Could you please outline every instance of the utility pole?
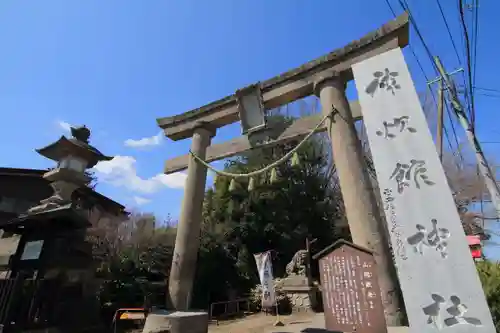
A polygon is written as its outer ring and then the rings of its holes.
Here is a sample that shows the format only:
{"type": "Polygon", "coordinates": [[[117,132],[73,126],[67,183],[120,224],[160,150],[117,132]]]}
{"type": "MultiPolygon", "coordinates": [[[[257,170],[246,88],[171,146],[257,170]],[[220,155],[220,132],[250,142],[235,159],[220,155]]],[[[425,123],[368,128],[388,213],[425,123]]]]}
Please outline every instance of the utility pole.
{"type": "MultiPolygon", "coordinates": [[[[436,142],[438,150],[438,154],[442,163],[443,153],[443,141],[444,119],[444,108],[445,104],[444,93],[447,87],[443,86],[442,77],[439,77],[427,82],[428,86],[434,83],[438,82],[438,91],[437,89],[438,94],[437,109],[437,135],[436,142]]],[[[460,68],[447,74],[450,76],[456,74],[463,71],[463,68],[460,68]]]]}
{"type": "Polygon", "coordinates": [[[471,146],[474,151],[476,157],[479,170],[481,173],[486,186],[496,210],[498,216],[500,216],[500,190],[495,177],[486,159],[468,118],[467,117],[465,111],[458,98],[456,90],[452,86],[449,76],[444,69],[444,67],[439,58],[435,56],[434,60],[440,74],[440,78],[449,92],[450,97],[453,109],[461,125],[465,131],[466,135],[471,146]]]}
{"type": "Polygon", "coordinates": [[[438,82],[438,107],[437,111],[438,115],[437,124],[437,141],[438,153],[441,163],[443,160],[443,131],[444,123],[443,125],[444,115],[444,98],[443,85],[441,80],[439,81],[438,82]]]}

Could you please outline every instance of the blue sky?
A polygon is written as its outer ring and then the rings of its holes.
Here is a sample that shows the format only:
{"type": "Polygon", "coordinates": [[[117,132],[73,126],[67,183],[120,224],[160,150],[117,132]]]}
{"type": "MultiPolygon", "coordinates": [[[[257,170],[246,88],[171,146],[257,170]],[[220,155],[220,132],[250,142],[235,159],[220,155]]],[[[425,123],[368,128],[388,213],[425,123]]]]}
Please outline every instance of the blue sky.
{"type": "MultiPolygon", "coordinates": [[[[85,124],[93,130],[92,143],[106,154],[118,156],[118,167],[103,169],[98,190],[129,207],[152,212],[162,216],[179,214],[184,175],[160,176],[165,159],[188,152],[189,140],[172,143],[160,135],[155,119],[187,111],[232,93],[238,88],[289,70],[358,38],[393,18],[385,0],[316,1],[286,0],[240,0],[184,1],[162,0],[135,1],[129,0],[47,0],[41,1],[5,0],[0,3],[0,38],[2,45],[0,68],[0,135],[1,143],[0,166],[42,168],[51,167],[52,163],[37,155],[33,150],[52,142],[65,132],[66,124],[85,124]],[[142,147],[138,147],[136,140],[142,140],[142,147]]],[[[500,70],[496,64],[499,57],[497,14],[500,10],[500,3],[496,1],[481,1],[477,75],[477,86],[496,89],[500,70]]],[[[452,70],[459,65],[435,0],[408,0],[415,18],[433,54],[439,55],[448,69],[452,70]]],[[[497,98],[478,96],[476,100],[478,135],[482,141],[499,141],[500,131],[490,122],[500,102],[497,98]]],[[[462,59],[463,45],[455,1],[441,1],[462,59]]],[[[435,77],[431,63],[413,30],[410,41],[429,78],[435,77]]],[[[404,52],[418,89],[425,89],[425,79],[408,49],[404,52]]],[[[237,124],[218,131],[215,142],[221,142],[240,134],[237,124]]],[[[499,145],[487,144],[484,148],[493,156],[499,145]]],[[[398,14],[403,11],[396,0],[390,0],[398,14]]]]}

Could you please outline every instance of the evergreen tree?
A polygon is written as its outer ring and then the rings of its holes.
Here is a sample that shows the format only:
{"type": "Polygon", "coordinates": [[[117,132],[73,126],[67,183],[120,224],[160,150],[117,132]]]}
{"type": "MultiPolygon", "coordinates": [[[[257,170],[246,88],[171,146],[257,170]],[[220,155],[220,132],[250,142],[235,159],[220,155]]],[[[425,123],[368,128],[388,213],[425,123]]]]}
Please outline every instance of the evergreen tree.
{"type": "MultiPolygon", "coordinates": [[[[224,177],[218,177],[213,187],[206,192],[203,215],[202,244],[217,244],[218,248],[237,267],[236,274],[230,274],[236,281],[228,281],[222,273],[217,274],[221,289],[229,284],[239,289],[241,294],[258,282],[253,254],[273,249],[274,257],[273,263],[275,276],[283,276],[286,264],[291,260],[296,251],[305,248],[306,237],[318,238],[316,245],[318,250],[329,245],[339,237],[349,235],[341,234],[337,224],[343,217],[340,211],[341,201],[339,190],[332,185],[333,179],[328,154],[325,154],[321,140],[309,140],[299,151],[301,163],[293,168],[289,160],[277,168],[278,181],[270,183],[269,172],[254,179],[256,186],[252,191],[247,191],[249,179],[239,179],[237,189],[231,192],[229,188],[231,179],[224,177]]],[[[246,173],[263,168],[279,159],[296,146],[297,142],[284,145],[252,151],[227,162],[224,170],[233,173],[246,173]]],[[[213,269],[220,272],[224,270],[221,261],[211,263],[213,269]]],[[[281,118],[277,120],[286,122],[290,120],[281,118]]]]}

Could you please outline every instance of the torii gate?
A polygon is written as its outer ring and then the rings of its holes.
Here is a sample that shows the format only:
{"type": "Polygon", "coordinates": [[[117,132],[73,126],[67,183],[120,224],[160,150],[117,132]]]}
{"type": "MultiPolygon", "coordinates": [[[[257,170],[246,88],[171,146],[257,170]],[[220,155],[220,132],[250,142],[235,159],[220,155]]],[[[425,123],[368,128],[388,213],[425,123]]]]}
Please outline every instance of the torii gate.
{"type": "MultiPolygon", "coordinates": [[[[330,113],[333,106],[337,113],[316,131],[327,131],[332,142],[332,148],[348,222],[354,243],[374,251],[377,264],[379,281],[388,325],[397,325],[397,314],[401,306],[398,297],[398,285],[385,231],[368,176],[365,170],[361,147],[354,125],[361,117],[360,107],[357,101],[348,102],[345,93],[346,82],[353,79],[351,65],[398,47],[403,48],[409,43],[408,15],[405,13],[362,38],[319,58],[278,76],[243,89],[234,94],[191,111],[176,116],[157,119],[158,124],[169,139],[176,141],[192,137],[191,151],[205,161],[210,162],[233,156],[252,149],[257,149],[303,138],[315,128],[321,119],[330,113]],[[251,135],[245,135],[220,144],[210,145],[211,139],[216,134],[216,129],[240,120],[253,123],[259,114],[248,114],[249,108],[245,106],[245,98],[256,97],[261,107],[252,112],[262,113],[313,94],[319,96],[322,107],[322,115],[311,115],[297,120],[284,130],[267,128],[267,134],[271,133],[273,140],[256,142],[251,135]]],[[[187,169],[187,179],[178,227],[172,266],[169,281],[169,293],[172,306],[179,311],[187,311],[195,273],[198,250],[202,208],[206,183],[207,168],[187,154],[166,161],[164,172],[168,174],[187,169]]]]}

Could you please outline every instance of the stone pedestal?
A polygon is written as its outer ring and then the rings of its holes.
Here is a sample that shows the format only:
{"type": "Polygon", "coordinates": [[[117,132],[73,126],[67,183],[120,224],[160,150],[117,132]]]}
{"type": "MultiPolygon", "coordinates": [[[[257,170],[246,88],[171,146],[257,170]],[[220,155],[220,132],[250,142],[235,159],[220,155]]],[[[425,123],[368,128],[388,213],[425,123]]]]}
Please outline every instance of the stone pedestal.
{"type": "Polygon", "coordinates": [[[307,277],[301,276],[290,276],[283,280],[282,289],[284,293],[289,299],[292,307],[292,311],[296,312],[300,312],[311,311],[313,307],[316,303],[316,294],[317,288],[309,284],[307,277]]]}
{"type": "Polygon", "coordinates": [[[208,313],[204,312],[160,311],[156,311],[148,315],[143,331],[143,333],[208,333],[208,313]]]}

